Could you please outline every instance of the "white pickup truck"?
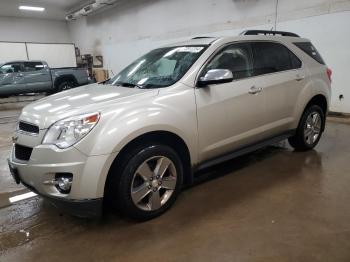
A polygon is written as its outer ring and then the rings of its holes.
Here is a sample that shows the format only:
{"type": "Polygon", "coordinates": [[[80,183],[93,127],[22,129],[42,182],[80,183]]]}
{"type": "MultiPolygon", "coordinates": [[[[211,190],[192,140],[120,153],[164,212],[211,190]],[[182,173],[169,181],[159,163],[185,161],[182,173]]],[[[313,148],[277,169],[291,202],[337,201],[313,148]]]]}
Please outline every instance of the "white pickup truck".
{"type": "Polygon", "coordinates": [[[87,69],[83,68],[77,68],[73,67],[69,68],[50,68],[46,62],[42,61],[13,61],[0,65],[0,97],[29,93],[48,92],[50,93],[57,92],[86,84],[90,81],[88,74],[87,69]]]}

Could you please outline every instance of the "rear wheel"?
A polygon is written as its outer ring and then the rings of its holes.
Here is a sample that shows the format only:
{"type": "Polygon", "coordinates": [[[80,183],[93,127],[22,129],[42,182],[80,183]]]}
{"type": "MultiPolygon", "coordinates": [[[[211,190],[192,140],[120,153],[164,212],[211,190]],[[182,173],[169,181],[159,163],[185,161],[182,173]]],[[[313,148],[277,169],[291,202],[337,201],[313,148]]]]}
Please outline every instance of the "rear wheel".
{"type": "Polygon", "coordinates": [[[76,85],[74,81],[70,80],[66,80],[62,81],[62,82],[58,84],[57,88],[57,92],[59,92],[63,91],[68,90],[75,87],[76,85]]]}
{"type": "Polygon", "coordinates": [[[310,105],[305,111],[302,116],[297,130],[294,136],[289,138],[289,142],[292,147],[298,150],[304,151],[309,150],[315,147],[318,143],[321,137],[323,130],[322,130],[324,125],[325,117],[323,110],[317,105],[310,105]]]}
{"type": "Polygon", "coordinates": [[[175,151],[171,148],[165,145],[158,145],[154,144],[140,147],[129,153],[129,157],[125,157],[119,168],[115,168],[112,172],[113,178],[109,187],[109,191],[113,192],[110,200],[115,207],[123,214],[128,217],[139,220],[147,220],[160,215],[170,208],[175,201],[181,189],[183,177],[183,170],[181,160],[175,151]]]}

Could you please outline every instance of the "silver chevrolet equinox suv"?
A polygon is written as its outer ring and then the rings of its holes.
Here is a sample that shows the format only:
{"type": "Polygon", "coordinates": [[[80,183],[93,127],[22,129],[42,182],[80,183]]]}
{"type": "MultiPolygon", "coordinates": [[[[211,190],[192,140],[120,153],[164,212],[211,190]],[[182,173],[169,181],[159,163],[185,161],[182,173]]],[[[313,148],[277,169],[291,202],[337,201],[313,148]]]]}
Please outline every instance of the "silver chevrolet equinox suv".
{"type": "Polygon", "coordinates": [[[327,68],[320,55],[310,41],[290,32],[250,30],[238,36],[221,38],[201,37],[155,49],[135,61],[110,80],[65,91],[42,99],[25,107],[20,115],[17,129],[13,137],[13,148],[9,161],[10,170],[17,183],[22,183],[33,191],[76,216],[89,217],[101,214],[102,208],[107,203],[121,214],[139,220],[151,219],[165,212],[175,201],[183,186],[191,184],[196,178],[197,171],[286,138],[295,150],[310,150],[316,146],[323,132],[330,99],[331,70],[327,68]]]}

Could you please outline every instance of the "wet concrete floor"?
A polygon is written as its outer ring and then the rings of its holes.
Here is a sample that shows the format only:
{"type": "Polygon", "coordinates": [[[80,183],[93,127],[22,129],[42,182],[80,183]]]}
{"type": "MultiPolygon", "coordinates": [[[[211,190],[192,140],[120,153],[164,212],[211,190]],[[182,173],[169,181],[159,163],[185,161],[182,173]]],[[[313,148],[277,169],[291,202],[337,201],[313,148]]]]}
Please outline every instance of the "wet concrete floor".
{"type": "Polygon", "coordinates": [[[9,172],[7,163],[7,159],[10,153],[12,142],[12,136],[17,124],[17,118],[20,111],[11,110],[13,111],[0,111],[0,197],[1,199],[1,194],[18,190],[18,187],[13,180],[11,176],[9,176],[9,172]]]}
{"type": "MultiPolygon", "coordinates": [[[[113,214],[107,214],[100,220],[88,220],[75,218],[61,213],[37,196],[0,209],[0,261],[180,261],[318,261],[350,261],[350,125],[332,122],[328,124],[320,143],[315,150],[307,152],[294,152],[284,143],[269,147],[211,168],[202,174],[206,177],[202,182],[183,191],[172,209],[162,216],[151,221],[140,223],[130,221],[113,214]]],[[[1,148],[0,184],[3,185],[3,173],[6,172],[2,160],[4,152],[1,148]]]]}

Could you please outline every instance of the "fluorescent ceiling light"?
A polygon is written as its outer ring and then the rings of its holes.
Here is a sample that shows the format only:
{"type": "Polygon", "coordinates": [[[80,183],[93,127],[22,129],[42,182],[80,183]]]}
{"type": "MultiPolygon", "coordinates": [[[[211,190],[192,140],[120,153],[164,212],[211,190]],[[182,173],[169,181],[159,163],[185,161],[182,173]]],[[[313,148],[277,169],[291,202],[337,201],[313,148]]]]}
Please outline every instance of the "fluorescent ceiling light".
{"type": "Polygon", "coordinates": [[[19,6],[20,11],[21,10],[34,11],[38,11],[42,12],[46,9],[44,7],[40,7],[28,6],[19,6]]]}

